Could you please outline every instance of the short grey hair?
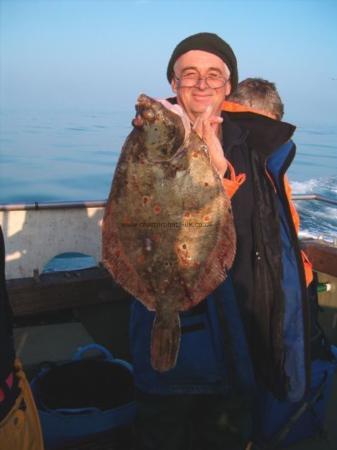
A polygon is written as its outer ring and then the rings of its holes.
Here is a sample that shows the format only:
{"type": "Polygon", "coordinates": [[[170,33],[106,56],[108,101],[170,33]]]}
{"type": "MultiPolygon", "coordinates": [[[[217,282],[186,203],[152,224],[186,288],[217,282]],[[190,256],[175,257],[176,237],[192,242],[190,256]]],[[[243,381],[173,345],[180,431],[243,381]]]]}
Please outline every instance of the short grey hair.
{"type": "Polygon", "coordinates": [[[239,83],[235,91],[230,94],[227,100],[257,109],[273,115],[277,120],[281,120],[284,114],[284,106],[274,83],[260,78],[247,78],[239,83]]]}

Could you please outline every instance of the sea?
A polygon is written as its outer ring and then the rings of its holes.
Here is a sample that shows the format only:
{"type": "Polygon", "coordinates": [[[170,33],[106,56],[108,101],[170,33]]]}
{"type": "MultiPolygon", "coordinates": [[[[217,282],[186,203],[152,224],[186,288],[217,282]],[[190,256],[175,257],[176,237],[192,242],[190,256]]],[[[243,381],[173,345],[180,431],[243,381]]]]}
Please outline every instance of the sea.
{"type": "MultiPolygon", "coordinates": [[[[1,110],[0,115],[0,203],[18,203],[51,202],[94,200],[105,200],[108,196],[115,167],[124,141],[132,128],[133,111],[58,111],[1,110]]],[[[289,170],[288,175],[294,194],[316,194],[337,202],[337,123],[336,126],[298,126],[294,138],[297,148],[296,156],[289,170]]],[[[325,202],[297,200],[296,204],[301,218],[300,236],[322,238],[329,241],[337,242],[337,206],[325,202]]]]}

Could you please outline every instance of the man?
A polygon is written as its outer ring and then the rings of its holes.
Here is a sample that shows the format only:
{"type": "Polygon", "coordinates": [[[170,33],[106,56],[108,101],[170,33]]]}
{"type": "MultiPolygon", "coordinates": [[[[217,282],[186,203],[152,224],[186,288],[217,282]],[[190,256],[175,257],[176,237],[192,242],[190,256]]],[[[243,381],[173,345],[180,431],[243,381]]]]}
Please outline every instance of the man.
{"type": "MultiPolygon", "coordinates": [[[[228,112],[240,113],[247,112],[268,117],[275,120],[281,121],[284,114],[284,106],[274,83],[260,78],[247,78],[239,83],[235,91],[229,95],[223,105],[223,109],[228,112]]],[[[284,177],[285,187],[293,220],[297,233],[299,232],[299,216],[291,199],[291,188],[286,175],[284,177]]],[[[301,252],[304,266],[307,287],[313,280],[312,266],[304,252],[301,252]]],[[[231,119],[235,118],[234,114],[231,119]]],[[[239,115],[235,115],[239,119],[239,115]]]]}
{"type": "Polygon", "coordinates": [[[9,303],[5,280],[5,254],[3,234],[0,226],[0,446],[1,450],[43,450],[43,442],[38,413],[31,392],[29,384],[24,374],[20,363],[18,359],[15,360],[15,352],[13,339],[12,322],[12,312],[9,303]]]}
{"type": "MultiPolygon", "coordinates": [[[[254,135],[254,119],[259,122],[261,115],[279,121],[283,118],[284,106],[274,83],[260,78],[247,78],[239,83],[237,89],[228,97],[223,106],[233,120],[238,122],[248,117],[251,123],[250,132],[254,135]]],[[[256,413],[254,439],[260,442],[269,442],[270,447],[283,445],[288,435],[279,433],[281,426],[285,425],[289,419],[288,414],[293,405],[291,401],[291,395],[282,402],[278,402],[263,386],[259,393],[259,397],[256,403],[256,413]],[[271,428],[270,424],[277,413],[278,419],[271,428]],[[275,405],[274,413],[271,417],[271,404],[275,405]]],[[[319,361],[325,360],[330,361],[334,359],[329,342],[322,329],[318,319],[317,278],[313,275],[312,266],[305,253],[301,251],[302,260],[308,292],[308,303],[310,307],[310,353],[313,370],[317,370],[315,364],[319,361]]],[[[291,189],[285,173],[283,183],[288,200],[294,228],[299,233],[299,217],[291,198],[291,189]]],[[[296,403],[298,410],[313,397],[317,389],[314,383],[310,390],[301,403],[296,403]]],[[[290,321],[294,319],[294,314],[288,314],[284,321],[284,330],[291,329],[290,321]]],[[[264,124],[264,132],[268,134],[268,128],[273,122],[267,120],[264,124]]],[[[252,346],[252,352],[254,355],[254,339],[249,339],[252,346]]],[[[308,436],[314,431],[309,429],[308,436]]],[[[293,345],[289,340],[286,344],[293,345]]],[[[276,157],[271,155],[271,161],[276,157]]],[[[291,354],[291,349],[286,353],[291,354]]],[[[288,332],[284,332],[285,338],[288,332]]],[[[286,282],[286,277],[282,283],[286,282]]],[[[280,148],[276,153],[280,152],[280,148]]]]}
{"type": "MultiPolygon", "coordinates": [[[[268,81],[257,78],[248,78],[240,83],[224,104],[224,108],[232,121],[249,131],[247,139],[252,159],[258,160],[265,169],[265,175],[271,180],[265,187],[264,194],[255,190],[255,197],[259,205],[266,204],[268,184],[274,187],[274,197],[271,201],[275,209],[275,217],[269,216],[270,225],[274,222],[275,237],[279,237],[279,243],[274,244],[273,253],[277,253],[277,247],[282,248],[281,259],[278,263],[265,251],[264,257],[274,268],[280,270],[281,297],[276,296],[274,291],[270,296],[258,286],[258,270],[255,276],[255,295],[246,298],[244,306],[246,329],[257,376],[276,397],[296,401],[302,397],[308,385],[310,376],[309,325],[309,310],[306,288],[313,280],[312,267],[306,256],[299,248],[297,237],[299,229],[299,218],[291,198],[291,190],[285,173],[295,155],[295,147],[290,138],[295,128],[281,121],[284,111],[284,107],[274,84],[268,81]],[[263,301],[271,308],[283,306],[279,313],[279,334],[283,342],[279,350],[284,358],[284,380],[289,386],[280,390],[282,383],[273,384],[273,379],[277,380],[277,375],[271,366],[266,366],[266,360],[270,360],[276,352],[272,342],[269,347],[264,345],[270,337],[276,343],[277,333],[270,333],[270,328],[275,326],[275,316],[266,316],[260,308],[263,301]],[[297,383],[296,378],[304,376],[305,383],[297,383]],[[307,315],[302,321],[299,315],[307,315]]],[[[266,248],[268,240],[267,234],[254,244],[266,248]]],[[[259,225],[255,222],[257,236],[261,234],[259,225]]],[[[262,178],[261,174],[255,173],[255,177],[262,178]]],[[[260,211],[261,218],[267,212],[260,211]]],[[[269,242],[274,242],[271,234],[269,242]]]]}
{"type": "MultiPolygon", "coordinates": [[[[306,361],[306,330],[302,310],[302,269],[297,258],[298,249],[291,255],[292,271],[295,279],[291,285],[296,295],[286,302],[282,282],[282,251],[286,243],[290,249],[297,238],[291,234],[291,242],[283,243],[275,188],[264,171],[267,158],[291,137],[295,127],[280,123],[280,130],[273,130],[273,143],[250,141],[250,131],[244,119],[240,122],[232,121],[227,113],[222,111],[224,100],[236,88],[238,79],[236,58],[230,46],[214,33],[200,33],[184,39],[174,50],[168,65],[167,76],[176,97],[168,100],[182,106],[196,131],[208,145],[211,161],[223,180],[225,188],[231,198],[237,237],[237,253],[231,273],[224,284],[192,311],[181,314],[182,328],[182,340],[177,366],[166,374],[160,374],[153,371],[147,359],[153,315],[138,302],[133,305],[131,320],[131,343],[139,405],[138,431],[142,449],[232,449],[243,449],[248,439],[250,398],[254,385],[238,304],[243,313],[245,325],[258,346],[254,355],[255,372],[280,399],[292,392],[294,396],[302,396],[307,382],[306,361]],[[289,371],[285,371],[284,316],[288,314],[289,305],[302,313],[295,321],[301,335],[297,351],[287,354],[289,371]],[[293,376],[292,372],[295,354],[298,359],[293,376]],[[289,378],[293,384],[289,389],[289,378]]],[[[277,167],[276,175],[285,168],[283,163],[281,168],[277,167]]],[[[287,203],[283,197],[280,207],[287,203]]]]}
{"type": "MultiPolygon", "coordinates": [[[[230,94],[223,105],[223,109],[228,112],[248,112],[268,117],[275,120],[282,120],[284,113],[284,106],[274,83],[260,78],[247,78],[239,83],[235,91],[230,94]]],[[[291,195],[292,191],[287,176],[284,174],[284,183],[295,228],[298,234],[300,226],[300,219],[292,200],[291,195]]],[[[313,280],[313,276],[312,265],[305,253],[301,250],[301,254],[305,272],[306,285],[309,286],[313,280]]],[[[232,119],[236,116],[233,114],[232,119]]]]}
{"type": "Polygon", "coordinates": [[[284,113],[284,106],[274,83],[260,78],[247,78],[239,83],[235,91],[230,94],[227,98],[227,102],[224,105],[226,111],[240,112],[244,112],[244,111],[262,115],[277,120],[282,120],[284,113]]]}

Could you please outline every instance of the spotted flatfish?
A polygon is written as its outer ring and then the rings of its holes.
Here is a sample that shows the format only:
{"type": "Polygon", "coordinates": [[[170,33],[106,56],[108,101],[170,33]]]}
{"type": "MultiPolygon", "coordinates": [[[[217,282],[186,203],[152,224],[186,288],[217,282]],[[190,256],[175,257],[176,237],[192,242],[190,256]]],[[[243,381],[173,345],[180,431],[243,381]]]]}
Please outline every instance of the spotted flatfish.
{"type": "Polygon", "coordinates": [[[142,94],[137,101],[133,129],[127,138],[115,171],[103,221],[102,261],[116,282],[133,295],[149,309],[156,312],[151,337],[151,361],[153,368],[161,372],[167,371],[175,366],[178,354],[181,334],[179,312],[188,310],[199,303],[224,280],[235,256],[236,239],[230,200],[225,192],[221,178],[211,164],[206,144],[190,127],[183,114],[166,107],[160,102],[142,94]]]}

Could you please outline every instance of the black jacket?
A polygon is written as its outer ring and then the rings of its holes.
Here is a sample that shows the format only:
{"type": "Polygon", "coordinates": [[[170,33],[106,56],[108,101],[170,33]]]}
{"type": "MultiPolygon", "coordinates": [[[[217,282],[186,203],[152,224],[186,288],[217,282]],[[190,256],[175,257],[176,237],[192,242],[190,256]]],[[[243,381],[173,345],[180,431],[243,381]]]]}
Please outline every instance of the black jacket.
{"type": "Polygon", "coordinates": [[[285,368],[285,362],[289,348],[285,343],[284,323],[287,304],[285,296],[283,271],[284,267],[284,242],[281,237],[280,203],[284,211],[291,237],[289,244],[294,250],[299,277],[298,289],[302,301],[304,322],[304,352],[305,368],[306,374],[304,382],[307,386],[310,374],[308,347],[309,321],[303,268],[301,262],[298,240],[290,214],[288,201],[277,186],[283,186],[283,176],[295,155],[295,147],[292,143],[291,150],[278,175],[281,180],[279,185],[267,172],[267,163],[277,149],[290,139],[296,127],[287,123],[276,121],[254,113],[235,113],[223,113],[223,146],[225,155],[234,167],[237,174],[241,172],[246,173],[246,181],[235,194],[232,200],[233,211],[237,234],[237,252],[232,271],[237,296],[243,315],[257,378],[279,399],[286,398],[289,390],[289,377],[285,368]],[[241,129],[241,142],[238,137],[241,129]]]}

